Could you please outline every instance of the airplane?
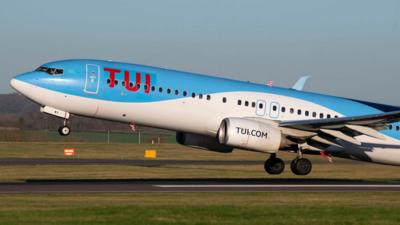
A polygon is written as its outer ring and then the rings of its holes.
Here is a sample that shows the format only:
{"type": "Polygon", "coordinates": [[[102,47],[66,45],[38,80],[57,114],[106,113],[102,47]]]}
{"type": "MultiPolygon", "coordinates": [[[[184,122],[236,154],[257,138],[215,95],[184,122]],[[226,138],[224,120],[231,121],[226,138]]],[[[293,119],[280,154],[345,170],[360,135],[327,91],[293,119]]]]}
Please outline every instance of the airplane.
{"type": "Polygon", "coordinates": [[[346,98],[308,92],[302,89],[308,77],[301,77],[292,88],[286,88],[216,77],[149,66],[102,60],[72,59],[47,63],[32,71],[15,76],[9,83],[15,90],[40,105],[40,111],[64,119],[58,130],[61,135],[66,136],[71,132],[68,122],[71,115],[77,115],[115,121],[130,124],[137,124],[176,131],[176,139],[179,144],[224,153],[229,153],[236,149],[260,152],[269,155],[264,164],[265,172],[274,175],[281,174],[285,168],[285,162],[277,156],[283,150],[296,154],[290,165],[291,171],[297,175],[308,175],[312,169],[312,162],[304,156],[308,154],[319,154],[388,165],[400,166],[400,107],[346,98]]]}

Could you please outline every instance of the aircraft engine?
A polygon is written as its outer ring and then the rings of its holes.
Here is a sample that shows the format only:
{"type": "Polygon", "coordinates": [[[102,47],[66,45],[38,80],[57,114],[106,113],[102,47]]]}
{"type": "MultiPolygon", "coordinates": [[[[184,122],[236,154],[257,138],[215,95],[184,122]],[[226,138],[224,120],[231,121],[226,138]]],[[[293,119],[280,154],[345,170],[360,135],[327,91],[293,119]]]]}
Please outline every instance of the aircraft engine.
{"type": "Polygon", "coordinates": [[[220,144],[217,139],[218,138],[195,134],[191,133],[177,132],[176,135],[176,140],[179,144],[187,146],[194,148],[197,148],[212,151],[225,153],[229,153],[233,151],[233,147],[228,146],[220,144]]]}
{"type": "Polygon", "coordinates": [[[222,144],[238,148],[251,150],[264,152],[269,153],[276,153],[283,145],[285,138],[283,138],[280,130],[276,127],[271,124],[265,123],[258,121],[249,119],[241,118],[227,118],[222,121],[218,133],[218,140],[220,144],[222,144]]]}

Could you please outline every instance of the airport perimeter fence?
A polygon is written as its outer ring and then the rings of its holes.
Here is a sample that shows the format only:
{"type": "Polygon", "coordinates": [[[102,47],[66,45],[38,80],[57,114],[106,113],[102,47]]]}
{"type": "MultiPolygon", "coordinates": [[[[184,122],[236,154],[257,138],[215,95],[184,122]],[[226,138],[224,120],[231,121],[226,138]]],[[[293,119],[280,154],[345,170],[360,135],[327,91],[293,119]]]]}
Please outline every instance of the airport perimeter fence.
{"type": "Polygon", "coordinates": [[[147,132],[143,131],[131,132],[109,131],[72,131],[69,136],[60,136],[57,131],[41,130],[0,130],[0,141],[3,142],[83,142],[106,143],[136,143],[140,144],[145,143],[176,143],[175,134],[174,132],[147,132]]]}

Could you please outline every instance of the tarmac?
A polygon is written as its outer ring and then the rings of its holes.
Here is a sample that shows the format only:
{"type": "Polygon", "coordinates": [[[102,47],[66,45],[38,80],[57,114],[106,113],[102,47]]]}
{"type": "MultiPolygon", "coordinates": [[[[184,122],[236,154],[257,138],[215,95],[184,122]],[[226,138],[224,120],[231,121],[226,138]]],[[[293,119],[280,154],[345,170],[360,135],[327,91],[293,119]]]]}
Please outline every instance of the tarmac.
{"type": "MultiPolygon", "coordinates": [[[[124,193],[147,192],[260,192],[400,192],[400,180],[395,180],[383,182],[375,182],[360,180],[336,179],[318,179],[303,177],[288,179],[273,178],[270,177],[262,179],[228,179],[224,178],[218,179],[122,179],[61,180],[59,179],[47,180],[22,180],[21,182],[7,183],[0,183],[0,194],[23,193],[124,193]]],[[[170,165],[263,165],[264,160],[155,160],[92,159],[53,159],[31,158],[4,158],[0,160],[0,165],[4,166],[27,165],[117,165],[146,166],[150,167],[170,165]]]]}
{"type": "MultiPolygon", "coordinates": [[[[62,158],[0,158],[0,166],[37,165],[120,165],[152,167],[156,166],[175,165],[259,165],[263,166],[265,161],[266,160],[180,160],[158,159],[96,159],[62,158]]],[[[342,161],[341,164],[346,163],[357,164],[361,162],[356,161],[348,161],[342,161]]],[[[322,164],[327,163],[322,161],[317,161],[312,164],[322,164]]],[[[286,161],[286,163],[290,163],[292,161],[286,161]]]]}
{"type": "Polygon", "coordinates": [[[384,183],[376,183],[358,180],[320,179],[309,179],[306,178],[302,179],[135,179],[113,180],[29,180],[19,183],[0,183],[0,194],[25,193],[120,193],[155,192],[177,192],[181,193],[186,192],[400,192],[400,181],[392,181],[384,183]]]}
{"type": "Polygon", "coordinates": [[[155,159],[157,160],[150,159],[146,160],[114,159],[80,159],[76,158],[64,159],[53,158],[55,159],[43,158],[2,158],[0,161],[0,166],[34,165],[116,165],[145,166],[149,167],[171,165],[263,165],[265,160],[165,160],[155,159]]]}

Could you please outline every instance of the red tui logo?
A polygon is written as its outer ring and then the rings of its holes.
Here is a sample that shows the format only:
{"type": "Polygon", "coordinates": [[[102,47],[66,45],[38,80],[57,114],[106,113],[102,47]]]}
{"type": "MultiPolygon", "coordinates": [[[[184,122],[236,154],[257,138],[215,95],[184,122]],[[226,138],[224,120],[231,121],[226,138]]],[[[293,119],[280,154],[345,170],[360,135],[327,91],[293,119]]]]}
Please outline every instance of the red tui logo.
{"type": "MultiPolygon", "coordinates": [[[[141,72],[136,72],[135,77],[135,83],[131,82],[130,71],[125,70],[124,73],[124,83],[125,88],[129,91],[135,92],[139,90],[139,87],[141,83],[141,72]]],[[[122,70],[110,68],[104,68],[104,71],[109,73],[109,78],[110,82],[109,83],[109,87],[112,88],[115,86],[115,80],[116,74],[120,74],[122,70]]],[[[149,73],[145,73],[145,93],[149,93],[150,92],[150,88],[151,78],[149,73]]]]}

